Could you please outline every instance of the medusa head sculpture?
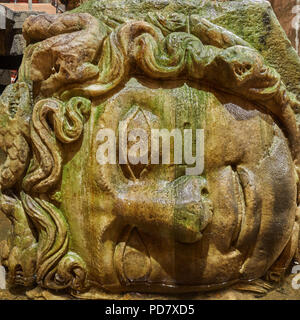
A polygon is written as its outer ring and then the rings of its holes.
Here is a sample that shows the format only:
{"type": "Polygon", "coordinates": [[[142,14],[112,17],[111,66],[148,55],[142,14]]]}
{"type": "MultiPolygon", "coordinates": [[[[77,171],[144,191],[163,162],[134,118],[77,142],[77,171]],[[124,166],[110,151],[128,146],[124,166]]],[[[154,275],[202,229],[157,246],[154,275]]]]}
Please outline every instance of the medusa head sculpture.
{"type": "MultiPolygon", "coordinates": [[[[259,9],[254,16],[269,17],[269,30],[265,25],[261,30],[274,31],[283,42],[287,43],[269,6],[264,2],[244,2],[240,9],[235,1],[215,5],[214,1],[194,1],[188,4],[156,0],[132,4],[127,1],[103,1],[84,3],[73,12],[56,15],[39,15],[30,17],[24,22],[23,33],[27,43],[17,83],[7,87],[1,97],[0,143],[6,157],[0,169],[1,209],[12,221],[9,238],[1,244],[2,263],[8,270],[8,284],[59,290],[83,298],[106,297],[127,292],[171,294],[214,290],[231,286],[242,289],[269,288],[280,281],[298,252],[299,231],[298,218],[299,131],[297,121],[300,104],[293,83],[286,83],[281,62],[271,64],[262,46],[268,46],[268,35],[241,36],[232,31],[239,22],[234,20],[239,10],[259,9]],[[98,163],[104,141],[99,138],[99,130],[106,128],[117,133],[122,123],[128,132],[133,128],[167,130],[202,129],[204,133],[203,171],[186,175],[190,162],[150,163],[151,146],[145,150],[144,163],[98,163]],[[215,11],[214,22],[206,13],[215,11]]],[[[291,48],[289,54],[294,57],[295,65],[300,65],[298,58],[291,48]]],[[[126,140],[124,145],[132,146],[133,140],[126,140]]],[[[173,155],[175,143],[170,146],[173,155]]]]}

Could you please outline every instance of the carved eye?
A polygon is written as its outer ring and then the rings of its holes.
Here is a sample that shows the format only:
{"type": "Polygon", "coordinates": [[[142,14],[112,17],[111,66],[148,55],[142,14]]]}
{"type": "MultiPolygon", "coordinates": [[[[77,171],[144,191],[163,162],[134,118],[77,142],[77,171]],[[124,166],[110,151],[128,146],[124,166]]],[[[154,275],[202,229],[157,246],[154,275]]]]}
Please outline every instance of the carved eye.
{"type": "MultiPolygon", "coordinates": [[[[123,143],[119,141],[118,153],[121,147],[125,158],[127,158],[127,164],[119,164],[125,177],[131,180],[136,180],[141,178],[144,173],[146,173],[150,165],[151,145],[150,143],[152,122],[156,120],[157,117],[150,112],[142,109],[138,106],[133,106],[127,113],[125,116],[125,120],[122,121],[122,129],[126,132],[127,140],[123,140],[123,143]],[[123,148],[125,144],[127,148],[123,148]]],[[[120,131],[119,133],[119,139],[120,141],[120,131]]]]}

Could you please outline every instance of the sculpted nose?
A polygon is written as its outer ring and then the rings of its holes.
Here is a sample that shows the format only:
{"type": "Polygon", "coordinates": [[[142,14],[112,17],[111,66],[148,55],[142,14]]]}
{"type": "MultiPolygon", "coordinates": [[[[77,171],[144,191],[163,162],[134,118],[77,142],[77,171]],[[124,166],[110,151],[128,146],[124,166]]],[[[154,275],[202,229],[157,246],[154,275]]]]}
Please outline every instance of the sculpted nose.
{"type": "Polygon", "coordinates": [[[206,179],[199,176],[183,176],[170,183],[156,184],[143,184],[138,181],[134,183],[125,184],[117,189],[113,210],[116,215],[121,216],[126,223],[136,226],[145,232],[162,237],[167,237],[174,236],[176,241],[184,243],[193,243],[199,241],[202,237],[202,232],[207,226],[211,220],[212,216],[212,211],[206,179]]]}
{"type": "Polygon", "coordinates": [[[208,197],[209,195],[206,178],[198,176],[185,176],[179,178],[174,182],[175,194],[175,208],[174,212],[175,226],[176,226],[175,231],[176,238],[181,242],[186,243],[193,243],[200,240],[202,236],[202,232],[210,222],[212,217],[212,207],[211,202],[208,197]]]}

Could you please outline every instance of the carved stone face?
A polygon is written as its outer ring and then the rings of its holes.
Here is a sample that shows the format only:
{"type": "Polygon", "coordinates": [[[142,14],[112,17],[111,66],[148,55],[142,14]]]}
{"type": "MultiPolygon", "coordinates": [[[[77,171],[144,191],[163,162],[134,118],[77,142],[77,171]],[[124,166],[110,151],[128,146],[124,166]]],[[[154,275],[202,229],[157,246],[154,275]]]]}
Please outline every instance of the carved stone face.
{"type": "MultiPolygon", "coordinates": [[[[63,290],[80,297],[102,298],[103,290],[109,295],[129,291],[139,292],[180,293],[215,289],[237,283],[248,290],[250,280],[281,280],[297,251],[299,236],[299,198],[300,146],[299,117],[300,103],[291,91],[298,93],[298,79],[292,75],[295,68],[300,68],[300,62],[292,48],[286,49],[286,39],[266,2],[241,1],[200,1],[202,5],[192,5],[187,1],[166,1],[126,2],[125,8],[117,1],[100,0],[84,5],[73,13],[49,16],[41,15],[29,17],[24,23],[23,34],[27,43],[17,83],[8,87],[0,98],[0,147],[7,156],[0,170],[0,209],[12,222],[10,237],[0,244],[1,263],[7,268],[9,283],[27,286],[36,285],[46,289],[63,290]],[[110,129],[118,135],[119,127],[125,123],[127,132],[139,127],[149,134],[152,129],[204,130],[204,171],[196,175],[186,175],[191,164],[174,161],[169,164],[99,164],[98,159],[104,143],[99,137],[100,129],[110,129]],[[241,31],[240,25],[246,25],[247,34],[241,31]]],[[[199,140],[193,139],[192,149],[199,147],[199,140]]],[[[176,142],[171,145],[171,155],[175,153],[176,142]]],[[[143,153],[148,160],[153,149],[143,153]]]]}
{"type": "Polygon", "coordinates": [[[155,84],[144,86],[132,79],[125,88],[102,103],[95,102],[89,122],[86,128],[83,140],[65,166],[63,171],[62,196],[63,209],[70,224],[74,248],[86,262],[92,279],[110,290],[124,289],[128,290],[180,292],[218,287],[240,279],[250,280],[262,276],[278,258],[288,241],[294,225],[296,209],[296,175],[287,140],[271,116],[263,113],[254,105],[228,95],[209,92],[178,83],[178,88],[154,88],[155,84]],[[185,176],[185,165],[131,165],[129,169],[119,165],[99,165],[96,160],[96,153],[100,143],[96,141],[98,129],[109,128],[118,131],[119,121],[128,120],[128,128],[182,128],[205,129],[205,170],[201,176],[185,176]]]}

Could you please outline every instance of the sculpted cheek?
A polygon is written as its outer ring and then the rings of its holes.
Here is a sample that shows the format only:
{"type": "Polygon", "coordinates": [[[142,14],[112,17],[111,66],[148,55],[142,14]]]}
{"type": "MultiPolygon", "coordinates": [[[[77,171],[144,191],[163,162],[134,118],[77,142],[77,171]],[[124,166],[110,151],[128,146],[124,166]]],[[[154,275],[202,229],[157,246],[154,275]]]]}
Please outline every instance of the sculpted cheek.
{"type": "Polygon", "coordinates": [[[284,138],[280,135],[274,137],[273,145],[271,147],[269,153],[261,162],[257,170],[257,183],[260,194],[263,195],[261,207],[261,223],[255,246],[240,271],[243,277],[253,279],[259,277],[264,274],[273,263],[283,250],[289,239],[295,221],[296,209],[296,181],[294,165],[288,152],[288,147],[284,138]]]}

